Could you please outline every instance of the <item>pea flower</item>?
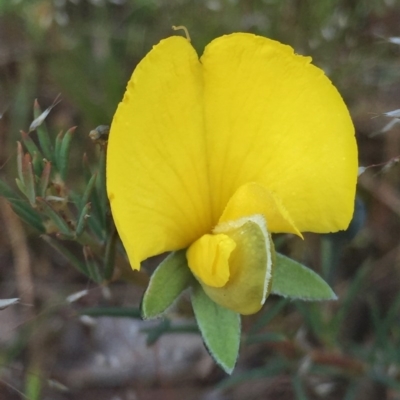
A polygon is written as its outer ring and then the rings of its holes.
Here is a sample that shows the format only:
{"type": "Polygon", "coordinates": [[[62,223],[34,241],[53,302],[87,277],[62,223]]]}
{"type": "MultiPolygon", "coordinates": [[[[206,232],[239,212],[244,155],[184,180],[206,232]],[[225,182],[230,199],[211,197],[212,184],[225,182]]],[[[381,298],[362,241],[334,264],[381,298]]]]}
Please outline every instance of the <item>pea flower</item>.
{"type": "Polygon", "coordinates": [[[311,64],[311,58],[296,55],[291,47],[266,38],[244,33],[236,33],[218,38],[208,45],[200,59],[187,39],[177,36],[160,41],[137,66],[112,122],[107,154],[107,190],[116,226],[133,268],[139,270],[141,262],[151,256],[172,251],[183,251],[189,269],[208,297],[221,306],[241,314],[255,313],[260,309],[271,289],[275,259],[270,233],[334,232],[347,228],[353,214],[357,168],[357,152],[353,126],[347,109],[339,93],[320,69],[311,64]]]}

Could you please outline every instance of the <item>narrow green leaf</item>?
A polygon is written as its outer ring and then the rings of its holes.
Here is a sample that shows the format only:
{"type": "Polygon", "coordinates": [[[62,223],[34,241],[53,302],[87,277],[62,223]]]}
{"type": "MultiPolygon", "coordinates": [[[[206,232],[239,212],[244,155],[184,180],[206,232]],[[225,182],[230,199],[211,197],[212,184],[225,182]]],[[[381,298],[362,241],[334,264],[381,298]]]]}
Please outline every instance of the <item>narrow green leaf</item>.
{"type": "Polygon", "coordinates": [[[21,182],[22,186],[22,188],[21,187],[18,188],[22,191],[21,192],[25,194],[25,190],[23,189],[24,187],[23,168],[24,153],[23,150],[22,145],[18,140],[17,145],[17,169],[19,181],[21,182]]]}
{"type": "Polygon", "coordinates": [[[292,377],[292,386],[296,396],[296,400],[308,400],[308,397],[303,386],[302,380],[301,379],[299,375],[296,375],[292,377]]]}
{"type": "Polygon", "coordinates": [[[25,132],[21,130],[20,133],[21,133],[22,141],[30,155],[33,157],[34,153],[35,153],[41,156],[42,157],[41,153],[40,151],[31,137],[25,132]]]}
{"type": "Polygon", "coordinates": [[[31,400],[40,400],[43,385],[43,381],[41,371],[37,368],[33,367],[28,370],[26,374],[25,393],[26,397],[31,400]]]}
{"type": "Polygon", "coordinates": [[[47,235],[42,235],[41,237],[50,245],[68,260],[78,271],[87,276],[90,276],[88,271],[84,263],[82,262],[74,255],[64,246],[58,241],[47,235]]]}
{"type": "Polygon", "coordinates": [[[97,176],[97,174],[96,173],[91,176],[80,201],[79,207],[80,211],[89,201],[92,194],[93,190],[94,189],[97,176]]]}
{"type": "Polygon", "coordinates": [[[36,194],[35,181],[35,177],[32,164],[31,156],[27,153],[23,159],[22,172],[23,178],[23,182],[25,189],[25,194],[33,208],[36,204],[36,194]]]}
{"type": "Polygon", "coordinates": [[[75,132],[76,127],[72,127],[67,131],[63,137],[61,145],[59,152],[59,172],[62,180],[65,181],[68,169],[68,162],[71,144],[73,136],[74,130],[75,132]]]}
{"type": "Polygon", "coordinates": [[[98,283],[102,282],[102,277],[100,271],[98,263],[90,247],[88,246],[83,246],[83,252],[85,260],[86,266],[86,268],[89,273],[90,278],[94,281],[98,283]]]}
{"type": "Polygon", "coordinates": [[[106,170],[106,151],[104,146],[100,146],[100,155],[98,163],[98,178],[96,181],[96,186],[99,200],[100,212],[99,217],[103,227],[106,227],[107,208],[108,200],[106,189],[106,176],[105,178],[106,170]]]}
{"type": "Polygon", "coordinates": [[[141,329],[141,332],[144,332],[148,334],[146,342],[147,345],[150,346],[156,343],[156,342],[161,336],[165,334],[176,333],[182,333],[186,334],[189,333],[198,335],[200,333],[198,328],[196,324],[178,325],[174,326],[169,319],[164,319],[156,326],[141,329]]]}
{"type": "Polygon", "coordinates": [[[16,178],[15,181],[17,186],[21,193],[22,193],[26,196],[25,192],[25,190],[26,192],[25,187],[22,181],[18,178],[16,178]]]}
{"type": "Polygon", "coordinates": [[[252,335],[248,335],[246,339],[246,344],[255,344],[259,343],[276,342],[282,342],[286,340],[286,337],[282,334],[271,332],[267,332],[269,333],[256,334],[252,335]]]}
{"type": "Polygon", "coordinates": [[[105,235],[107,234],[103,228],[102,227],[96,216],[93,215],[93,203],[91,203],[91,218],[88,219],[88,226],[96,235],[98,239],[102,242],[105,240],[105,235]]]}
{"type": "MultiPolygon", "coordinates": [[[[83,175],[85,180],[87,184],[86,190],[90,189],[90,200],[92,207],[92,218],[89,219],[88,224],[89,226],[101,241],[104,241],[107,233],[105,227],[104,220],[106,216],[102,214],[99,196],[97,190],[92,190],[91,185],[98,181],[98,173],[93,173],[90,167],[88,159],[86,152],[83,156],[83,175]],[[92,181],[94,174],[96,176],[95,181],[92,181]]],[[[81,205],[83,201],[82,199],[76,203],[81,205]]]]}
{"type": "Polygon", "coordinates": [[[106,241],[106,245],[104,261],[104,279],[107,281],[111,280],[113,276],[115,264],[116,246],[117,239],[118,237],[116,229],[113,223],[112,225],[111,232],[109,232],[109,235],[106,241]]]}
{"type": "Polygon", "coordinates": [[[193,288],[192,297],[192,304],[197,323],[199,327],[204,342],[210,354],[218,365],[220,365],[226,373],[231,374],[237,361],[240,343],[241,328],[240,315],[232,311],[222,307],[217,304],[208,297],[201,286],[198,284],[193,288]]]}
{"type": "Polygon", "coordinates": [[[288,363],[281,358],[274,358],[264,366],[257,368],[253,368],[236,374],[232,376],[228,377],[217,384],[215,388],[219,391],[224,391],[238,385],[245,383],[249,383],[249,381],[254,380],[264,379],[268,377],[276,377],[281,373],[288,369],[288,363]]]}
{"type": "Polygon", "coordinates": [[[32,158],[32,162],[34,173],[36,176],[40,176],[42,172],[43,166],[43,159],[41,155],[40,156],[35,152],[34,151],[32,158]]]}
{"type": "Polygon", "coordinates": [[[49,134],[48,134],[46,125],[44,123],[43,125],[39,127],[36,129],[41,149],[45,158],[49,161],[54,162],[53,150],[51,146],[49,134]]]}
{"type": "Polygon", "coordinates": [[[138,308],[128,307],[97,307],[95,308],[86,308],[79,311],[79,315],[85,315],[95,317],[102,317],[106,316],[111,317],[117,317],[134,318],[141,319],[141,313],[138,308]]]}
{"type": "Polygon", "coordinates": [[[395,322],[398,317],[400,308],[400,292],[396,297],[394,301],[392,302],[390,307],[386,314],[386,315],[382,322],[383,328],[387,335],[389,335],[390,329],[396,327],[396,323],[395,322]]]}
{"type": "Polygon", "coordinates": [[[252,325],[248,332],[248,335],[251,335],[255,333],[265,327],[275,316],[279,314],[284,307],[288,304],[289,300],[287,299],[280,299],[279,301],[271,306],[267,307],[265,307],[262,313],[255,323],[253,324],[252,325]]]}
{"type": "Polygon", "coordinates": [[[8,184],[7,184],[2,180],[0,178],[0,196],[2,196],[8,199],[9,200],[13,199],[16,200],[22,200],[19,195],[18,195],[10,188],[8,184]]]}
{"type": "Polygon", "coordinates": [[[82,209],[80,214],[78,218],[78,220],[75,231],[76,236],[79,237],[83,232],[86,226],[86,222],[87,220],[90,216],[90,212],[91,204],[89,203],[87,203],[82,209]]]}
{"type": "Polygon", "coordinates": [[[178,297],[189,285],[193,281],[193,277],[187,264],[185,249],[172,253],[163,261],[160,264],[151,276],[149,284],[143,297],[141,306],[142,314],[144,319],[149,319],[158,317],[169,308],[178,297]]]}
{"type": "Polygon", "coordinates": [[[52,220],[57,227],[61,233],[68,236],[72,233],[68,224],[67,223],[50,204],[42,198],[38,197],[37,196],[36,200],[45,214],[52,220]]]}
{"type": "Polygon", "coordinates": [[[276,265],[273,276],[271,293],[286,297],[294,298],[304,300],[335,300],[338,298],[327,283],[318,275],[315,272],[299,263],[281,254],[277,253],[276,256],[276,265]]]}
{"type": "Polygon", "coordinates": [[[348,387],[344,398],[342,399],[345,400],[355,400],[357,397],[358,382],[350,382],[349,386],[348,387]]]}
{"type": "Polygon", "coordinates": [[[142,330],[145,332],[147,331],[147,338],[146,343],[149,347],[150,346],[156,343],[161,336],[167,332],[168,332],[171,326],[171,323],[169,319],[163,319],[157,326],[147,330],[142,330]]]}
{"type": "Polygon", "coordinates": [[[9,200],[13,210],[23,221],[41,233],[45,233],[46,231],[40,216],[36,211],[26,204],[19,201],[13,201],[9,200]]]}
{"type": "Polygon", "coordinates": [[[51,162],[47,161],[46,161],[40,178],[38,191],[39,196],[45,198],[47,189],[49,184],[51,172],[51,162]]]}
{"type": "Polygon", "coordinates": [[[82,159],[83,175],[85,179],[86,182],[90,182],[88,181],[92,178],[93,174],[90,167],[88,157],[86,153],[84,153],[82,159]]]}
{"type": "Polygon", "coordinates": [[[60,168],[60,154],[62,142],[64,134],[62,131],[56,136],[55,145],[55,152],[54,150],[55,158],[55,164],[59,172],[60,168]]]}
{"type": "Polygon", "coordinates": [[[53,107],[57,104],[57,99],[49,108],[42,112],[39,104],[36,98],[34,105],[34,120],[31,125],[29,130],[31,131],[36,130],[38,137],[41,149],[44,155],[47,160],[53,161],[53,152],[52,148],[49,134],[46,126],[44,121],[53,107]]]}
{"type": "Polygon", "coordinates": [[[354,300],[359,294],[362,287],[371,269],[371,263],[367,260],[357,271],[355,277],[351,281],[350,286],[347,290],[345,297],[342,299],[339,309],[333,317],[330,322],[331,330],[333,332],[333,336],[338,337],[343,321],[350,311],[351,307],[353,306],[354,300]]]}
{"type": "Polygon", "coordinates": [[[329,340],[328,336],[331,332],[324,320],[325,315],[322,309],[318,304],[314,303],[308,303],[301,301],[295,301],[294,304],[299,313],[303,316],[305,324],[313,333],[316,337],[323,338],[329,340]]]}
{"type": "Polygon", "coordinates": [[[10,203],[15,213],[30,226],[42,233],[44,233],[45,229],[43,225],[39,214],[33,209],[3,181],[0,178],[0,195],[6,198],[10,203]]]}

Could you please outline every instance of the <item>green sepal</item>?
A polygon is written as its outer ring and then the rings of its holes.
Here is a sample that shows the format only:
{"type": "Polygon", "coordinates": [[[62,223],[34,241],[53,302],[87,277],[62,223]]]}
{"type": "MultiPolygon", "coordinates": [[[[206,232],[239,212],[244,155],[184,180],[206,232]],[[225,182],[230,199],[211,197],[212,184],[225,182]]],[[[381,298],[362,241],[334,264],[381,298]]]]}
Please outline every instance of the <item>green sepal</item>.
{"type": "Polygon", "coordinates": [[[207,296],[200,284],[196,284],[193,288],[192,295],[192,305],[196,320],[206,347],[214,360],[226,373],[231,374],[237,361],[240,346],[241,328],[240,314],[220,306],[207,296]]]}
{"type": "Polygon", "coordinates": [[[260,310],[269,294],[271,287],[271,279],[273,274],[275,254],[273,243],[267,230],[264,218],[260,214],[230,222],[218,225],[215,229],[216,232],[225,234],[235,241],[236,247],[232,253],[229,260],[230,270],[230,278],[226,285],[222,287],[214,287],[208,286],[199,281],[207,295],[214,301],[220,305],[233,311],[245,315],[254,314],[260,310]]]}
{"type": "Polygon", "coordinates": [[[330,287],[318,274],[296,261],[276,252],[276,265],[273,274],[271,293],[282,296],[296,299],[316,301],[321,300],[335,300],[338,298],[330,287]]]}
{"type": "Polygon", "coordinates": [[[174,302],[178,297],[194,280],[187,263],[186,256],[186,249],[170,253],[164,261],[162,261],[151,276],[150,281],[142,299],[141,308],[143,318],[148,319],[160,317],[174,302]]]}

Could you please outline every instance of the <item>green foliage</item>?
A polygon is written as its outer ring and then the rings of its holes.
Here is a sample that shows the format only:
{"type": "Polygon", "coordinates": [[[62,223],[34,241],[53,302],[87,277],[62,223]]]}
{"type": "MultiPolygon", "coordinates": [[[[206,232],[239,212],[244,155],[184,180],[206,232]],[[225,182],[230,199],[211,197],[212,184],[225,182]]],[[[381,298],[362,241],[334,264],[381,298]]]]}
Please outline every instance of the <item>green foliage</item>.
{"type": "Polygon", "coordinates": [[[71,128],[64,133],[60,132],[53,141],[45,121],[54,105],[42,112],[37,101],[34,103],[34,120],[31,124],[29,133],[21,132],[21,142],[17,142],[17,173],[16,184],[20,193],[15,192],[5,181],[0,180],[0,194],[7,199],[16,213],[30,226],[41,234],[44,241],[65,257],[76,269],[98,283],[112,279],[116,262],[124,268],[127,264],[123,250],[118,256],[116,249],[118,240],[108,206],[108,202],[105,186],[105,142],[98,140],[93,140],[93,147],[97,147],[98,157],[94,173],[88,164],[86,154],[83,155],[82,175],[85,180],[74,187],[68,183],[68,173],[70,169],[70,154],[75,128],[71,128]],[[77,256],[70,249],[68,241],[77,243],[81,247],[82,257],[77,256]]]}
{"type": "Polygon", "coordinates": [[[141,306],[143,318],[147,319],[159,317],[169,308],[182,292],[192,283],[194,279],[187,264],[186,255],[186,250],[181,250],[170,254],[157,268],[152,275],[144,295],[141,306]]]}
{"type": "MultiPolygon", "coordinates": [[[[3,161],[11,160],[1,165],[0,195],[6,198],[18,216],[49,245],[62,255],[82,275],[86,286],[87,278],[103,285],[130,271],[109,213],[104,188],[104,143],[88,141],[86,132],[100,124],[109,124],[133,68],[154,43],[172,34],[171,24],[183,24],[188,27],[194,45],[201,53],[205,45],[216,36],[240,30],[261,34],[291,44],[298,53],[312,55],[315,63],[325,69],[352,108],[355,118],[359,118],[360,108],[367,108],[367,126],[373,124],[369,114],[381,113],[383,105],[378,103],[372,110],[364,105],[365,98],[379,102],[385,90],[395,92],[398,75],[398,47],[387,43],[386,36],[398,32],[390,28],[392,17],[396,21],[398,2],[385,0],[350,2],[346,0],[313,2],[281,0],[195,2],[187,0],[167,2],[160,0],[126,1],[122,6],[110,2],[27,0],[15,1],[1,0],[0,5],[0,25],[10,44],[9,49],[1,49],[0,110],[6,129],[1,131],[3,161]],[[45,119],[39,124],[43,112],[36,101],[31,117],[31,104],[35,96],[47,102],[61,92],[64,101],[51,111],[49,124],[45,119]],[[67,133],[64,128],[77,124],[78,128],[67,133]],[[15,143],[20,140],[15,158],[15,143]],[[9,31],[18,38],[13,42],[9,31]]],[[[379,287],[388,270],[384,264],[398,265],[390,256],[389,238],[396,232],[394,224],[391,233],[364,244],[369,259],[362,265],[356,257],[346,272],[338,271],[335,249],[322,249],[324,256],[320,265],[314,249],[307,248],[303,261],[313,261],[311,265],[335,288],[339,298],[337,302],[313,304],[270,296],[261,312],[252,320],[245,320],[244,336],[246,345],[261,351],[256,366],[219,383],[221,389],[230,388],[253,379],[268,379],[286,374],[298,398],[305,398],[305,380],[324,380],[331,383],[340,378],[346,387],[342,399],[356,399],[364,378],[395,391],[399,390],[399,360],[400,332],[399,322],[400,296],[390,299],[385,306],[378,296],[379,287]],[[343,333],[354,316],[354,306],[361,301],[368,309],[365,339],[350,338],[343,333]],[[305,359],[311,364],[304,371],[305,359]],[[379,245],[387,254],[379,253],[379,245]],[[300,366],[305,374],[298,374],[300,366]]],[[[1,361],[7,365],[28,349],[34,328],[30,325],[14,332],[14,341],[1,353],[1,361]]],[[[141,312],[137,307],[101,306],[77,311],[81,315],[138,318],[141,312]]],[[[163,334],[180,330],[167,318],[148,331],[148,342],[153,343],[163,334]]],[[[41,388],[39,378],[26,379],[25,395],[34,398],[41,388]]],[[[304,298],[303,286],[292,280],[292,286],[280,291],[304,298]]],[[[286,254],[298,254],[289,238],[279,237],[286,254]]],[[[371,221],[387,216],[389,201],[384,207],[371,221]]],[[[364,146],[368,131],[362,126],[361,136],[364,146]]],[[[398,173],[393,173],[394,189],[398,188],[398,173]]],[[[197,328],[192,324],[181,331],[196,332],[197,328]]],[[[375,193],[372,203],[377,210],[379,198],[375,193]]],[[[274,288],[281,282],[278,267],[274,288]]],[[[129,280],[139,280],[139,276],[129,272],[129,280]]],[[[385,188],[392,177],[385,175],[385,188]]],[[[368,234],[374,238],[373,223],[368,234]]],[[[381,142],[377,140],[373,149],[378,149],[381,142]]],[[[391,141],[386,147],[395,151],[391,141]]],[[[390,281],[397,282],[397,275],[390,281]]]]}
{"type": "Polygon", "coordinates": [[[280,296],[303,300],[336,300],[337,297],[327,283],[318,275],[313,271],[297,262],[281,254],[277,253],[276,256],[276,265],[273,276],[271,292],[280,296]]]}
{"type": "Polygon", "coordinates": [[[218,305],[208,297],[200,285],[198,284],[194,286],[192,294],[192,304],[197,323],[199,327],[203,340],[210,354],[219,366],[220,365],[226,373],[231,374],[237,361],[240,343],[241,327],[240,315],[218,305]]]}

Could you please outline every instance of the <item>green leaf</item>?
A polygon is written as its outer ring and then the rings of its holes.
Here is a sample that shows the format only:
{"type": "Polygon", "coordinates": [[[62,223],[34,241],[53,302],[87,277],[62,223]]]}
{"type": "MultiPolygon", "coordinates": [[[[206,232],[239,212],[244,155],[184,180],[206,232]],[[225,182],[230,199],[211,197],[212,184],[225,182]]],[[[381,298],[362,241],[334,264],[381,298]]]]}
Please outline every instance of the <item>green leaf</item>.
{"type": "Polygon", "coordinates": [[[192,297],[192,304],[195,316],[204,342],[210,354],[218,365],[220,365],[226,373],[231,374],[237,361],[240,343],[241,329],[240,315],[232,311],[220,306],[209,298],[199,284],[193,288],[192,297]]]}
{"type": "Polygon", "coordinates": [[[76,127],[71,127],[65,134],[62,139],[61,145],[59,151],[59,161],[58,159],[59,167],[59,172],[62,180],[65,181],[67,175],[70,150],[72,140],[76,127]]]}
{"type": "Polygon", "coordinates": [[[178,297],[189,285],[193,281],[193,277],[187,264],[186,255],[186,250],[181,250],[172,253],[159,265],[152,275],[149,284],[143,297],[141,306],[143,319],[149,319],[158,317],[169,308],[178,297]]]}
{"type": "Polygon", "coordinates": [[[56,136],[55,144],[55,148],[54,152],[55,156],[55,165],[58,171],[59,169],[60,171],[60,152],[64,134],[62,131],[56,136]]]}
{"type": "Polygon", "coordinates": [[[86,227],[86,222],[87,220],[90,216],[90,212],[91,204],[87,203],[82,209],[78,218],[78,220],[75,231],[75,235],[78,237],[81,235],[86,227]]]}
{"type": "Polygon", "coordinates": [[[327,283],[318,275],[315,272],[299,263],[281,254],[276,253],[276,265],[273,276],[271,293],[286,297],[294,298],[304,300],[335,300],[338,298],[327,283]]]}
{"type": "Polygon", "coordinates": [[[162,335],[168,332],[171,326],[171,323],[169,319],[164,319],[157,326],[147,330],[144,329],[143,332],[147,332],[147,338],[146,342],[147,346],[150,346],[154,344],[160,339],[162,335]]]}
{"type": "Polygon", "coordinates": [[[53,107],[57,104],[58,100],[56,97],[55,103],[43,112],[42,112],[39,104],[36,98],[34,105],[34,116],[35,120],[32,123],[30,127],[30,132],[36,129],[40,145],[42,151],[47,160],[53,161],[53,152],[50,140],[50,137],[48,132],[44,121],[50,112],[53,107]]]}
{"type": "MultiPolygon", "coordinates": [[[[44,234],[45,230],[40,215],[26,203],[22,200],[20,196],[15,193],[7,184],[0,179],[0,196],[4,196],[10,203],[15,213],[22,219],[27,223],[40,232],[44,234]]],[[[18,177],[16,180],[18,181],[18,177]]]]}
{"type": "Polygon", "coordinates": [[[19,132],[21,133],[22,140],[31,157],[33,157],[35,153],[41,156],[40,157],[40,158],[44,158],[43,157],[37,146],[33,140],[26,132],[23,131],[19,132]]]}
{"type": "Polygon", "coordinates": [[[287,361],[282,358],[284,357],[277,357],[275,358],[269,358],[269,362],[261,367],[254,367],[248,370],[243,371],[236,374],[223,380],[215,386],[215,389],[221,392],[224,392],[231,388],[239,385],[245,383],[250,383],[253,379],[253,381],[263,379],[265,380],[268,377],[275,377],[284,372],[288,370],[289,366],[287,361]]]}
{"type": "Polygon", "coordinates": [[[23,221],[41,233],[45,233],[46,230],[43,224],[42,220],[40,216],[36,211],[26,204],[17,201],[9,200],[13,210],[23,221]]]}
{"type": "Polygon", "coordinates": [[[70,228],[68,224],[63,218],[51,205],[51,204],[44,199],[37,196],[36,200],[39,205],[40,206],[42,211],[52,220],[59,230],[59,232],[67,236],[71,236],[72,233],[70,228]]]}
{"type": "Polygon", "coordinates": [[[83,246],[83,252],[86,265],[86,269],[88,272],[91,279],[99,284],[102,280],[102,275],[100,272],[100,270],[98,262],[95,257],[92,250],[89,246],[85,245],[87,246],[83,246]]]}
{"type": "Polygon", "coordinates": [[[87,269],[86,265],[82,262],[70,251],[63,245],[57,240],[54,239],[48,235],[43,235],[40,237],[44,240],[62,255],[74,266],[77,270],[85,275],[90,277],[89,271],[87,269]]]}
{"type": "Polygon", "coordinates": [[[94,308],[86,308],[79,311],[79,315],[85,315],[95,317],[102,317],[106,316],[110,317],[127,318],[133,318],[140,319],[141,316],[139,308],[129,307],[96,307],[94,308]]]}
{"type": "Polygon", "coordinates": [[[257,321],[254,322],[246,334],[251,335],[259,331],[263,328],[267,326],[271,320],[277,316],[288,303],[289,299],[282,298],[278,302],[274,304],[272,303],[269,307],[264,309],[262,313],[259,317],[257,321]]]}
{"type": "Polygon", "coordinates": [[[85,207],[90,200],[91,195],[93,190],[94,189],[97,176],[97,173],[96,173],[92,175],[88,182],[84,192],[81,199],[80,198],[79,204],[78,206],[80,211],[85,207]]]}
{"type": "Polygon", "coordinates": [[[23,176],[23,182],[25,189],[25,193],[32,207],[35,207],[36,203],[36,192],[35,177],[33,169],[32,160],[28,152],[23,159],[23,168],[22,172],[23,176]]]}
{"type": "Polygon", "coordinates": [[[34,174],[38,177],[41,175],[43,167],[43,157],[37,153],[34,153],[32,157],[32,162],[34,174]]]}
{"type": "Polygon", "coordinates": [[[113,223],[110,231],[106,240],[105,254],[104,259],[104,271],[103,278],[107,281],[111,280],[114,272],[116,254],[117,232],[113,223]]]}
{"type": "Polygon", "coordinates": [[[106,189],[106,150],[104,146],[100,146],[100,151],[98,163],[98,176],[95,182],[99,201],[99,210],[100,212],[99,219],[101,222],[104,229],[107,225],[108,203],[108,199],[106,189]]]}
{"type": "Polygon", "coordinates": [[[38,193],[40,197],[45,198],[47,189],[49,185],[51,173],[51,166],[52,168],[51,162],[47,161],[44,164],[43,170],[39,181],[39,186],[38,193]]]}

